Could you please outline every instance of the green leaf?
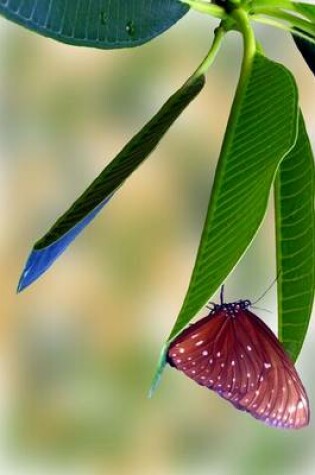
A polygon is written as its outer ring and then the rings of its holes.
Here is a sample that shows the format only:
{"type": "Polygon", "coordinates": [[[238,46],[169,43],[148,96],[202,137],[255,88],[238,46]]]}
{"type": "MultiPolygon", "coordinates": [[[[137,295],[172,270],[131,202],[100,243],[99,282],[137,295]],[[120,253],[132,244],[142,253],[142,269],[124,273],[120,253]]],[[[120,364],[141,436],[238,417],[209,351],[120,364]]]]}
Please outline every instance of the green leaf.
{"type": "Polygon", "coordinates": [[[270,192],[276,171],[281,161],[295,143],[297,132],[297,91],[294,79],[286,68],[256,53],[250,69],[243,71],[234,101],[215,176],[206,219],[194,268],[189,287],[181,310],[165,346],[153,385],[153,390],[165,363],[165,353],[168,343],[177,336],[208,301],[233,269],[253,239],[264,217],[270,192]]]}
{"type": "Polygon", "coordinates": [[[22,290],[40,277],[66,249],[69,245],[85,228],[94,218],[122,184],[149,155],[154,149],[170,127],[183,111],[202,89],[206,78],[202,75],[190,80],[169,99],[160,110],[126,146],[121,151],[75,202],[65,214],[61,216],[45,236],[36,243],[27,261],[19,282],[18,291],[22,290]]]}
{"type": "Polygon", "coordinates": [[[297,128],[297,92],[295,82],[291,74],[283,67],[256,53],[251,70],[248,74],[246,82],[241,85],[234,103],[217,168],[206,219],[195,265],[188,291],[177,321],[171,333],[170,339],[175,337],[190,321],[221,285],[237,263],[251,242],[261,223],[265,213],[270,191],[277,168],[282,159],[295,143],[297,128]]]}
{"type": "Polygon", "coordinates": [[[315,23],[315,6],[313,5],[301,2],[292,2],[291,5],[296,11],[298,13],[306,18],[313,23],[315,23]]]}
{"type": "Polygon", "coordinates": [[[146,42],[162,33],[173,25],[190,9],[178,0],[156,0],[152,1],[144,0],[67,0],[0,0],[0,14],[11,20],[36,32],[63,42],[75,45],[108,49],[137,46],[146,42]]]}
{"type": "Polygon", "coordinates": [[[308,327],[311,314],[314,295],[315,278],[314,274],[315,266],[315,227],[314,204],[315,180],[314,159],[301,112],[300,115],[298,139],[295,146],[282,162],[279,168],[275,183],[275,198],[276,220],[278,287],[278,314],[279,318],[278,335],[294,362],[299,355],[308,327]]]}

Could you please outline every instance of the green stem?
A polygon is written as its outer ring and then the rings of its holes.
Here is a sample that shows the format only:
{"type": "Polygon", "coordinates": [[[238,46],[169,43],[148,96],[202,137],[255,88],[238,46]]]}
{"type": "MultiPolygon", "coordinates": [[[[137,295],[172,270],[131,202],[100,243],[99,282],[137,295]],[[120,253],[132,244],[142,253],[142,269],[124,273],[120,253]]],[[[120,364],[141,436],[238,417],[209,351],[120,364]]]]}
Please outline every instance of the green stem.
{"type": "Polygon", "coordinates": [[[242,67],[242,74],[246,74],[247,77],[248,70],[251,66],[253,58],[256,52],[256,42],[253,30],[250,24],[248,14],[241,8],[237,8],[232,11],[231,15],[235,21],[237,26],[239,30],[243,35],[244,47],[244,51],[242,67]]]}
{"type": "Polygon", "coordinates": [[[214,61],[217,54],[219,50],[224,36],[226,32],[223,27],[224,26],[219,26],[215,31],[214,40],[209,51],[204,59],[197,69],[189,79],[188,81],[193,81],[198,77],[205,74],[214,61]]]}

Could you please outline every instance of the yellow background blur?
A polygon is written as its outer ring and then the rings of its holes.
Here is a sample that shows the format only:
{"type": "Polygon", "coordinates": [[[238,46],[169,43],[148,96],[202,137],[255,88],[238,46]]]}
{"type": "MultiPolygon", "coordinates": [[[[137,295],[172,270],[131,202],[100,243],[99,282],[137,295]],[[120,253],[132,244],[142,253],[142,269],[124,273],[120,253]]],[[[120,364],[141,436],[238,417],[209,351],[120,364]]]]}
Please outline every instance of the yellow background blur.
{"type": "MultiPolygon", "coordinates": [[[[215,23],[191,12],[166,34],[142,47],[130,50],[102,51],[66,46],[34,34],[0,19],[0,277],[1,341],[0,364],[0,473],[8,474],[211,475],[311,475],[315,473],[314,420],[308,429],[297,432],[278,431],[267,427],[170,369],[166,369],[161,385],[152,400],[146,399],[161,344],[172,326],[187,288],[199,240],[214,172],[239,70],[241,44],[237,34],[230,34],[208,77],[207,87],[173,127],[155,152],[123,187],[98,218],[46,275],[18,297],[15,290],[20,272],[32,245],[83,190],[105,165],[187,78],[207,51],[215,23]]],[[[275,277],[273,220],[271,208],[253,245],[227,282],[226,299],[257,298],[275,277]]],[[[267,53],[274,59],[282,61],[294,71],[301,91],[301,101],[311,138],[315,138],[314,79],[296,50],[289,35],[266,27],[256,29],[267,53]]],[[[311,408],[315,408],[315,386],[312,371],[315,338],[313,323],[297,365],[310,396],[311,408]]],[[[276,331],[275,287],[259,305],[273,311],[272,315],[262,311],[260,315],[276,331]]]]}

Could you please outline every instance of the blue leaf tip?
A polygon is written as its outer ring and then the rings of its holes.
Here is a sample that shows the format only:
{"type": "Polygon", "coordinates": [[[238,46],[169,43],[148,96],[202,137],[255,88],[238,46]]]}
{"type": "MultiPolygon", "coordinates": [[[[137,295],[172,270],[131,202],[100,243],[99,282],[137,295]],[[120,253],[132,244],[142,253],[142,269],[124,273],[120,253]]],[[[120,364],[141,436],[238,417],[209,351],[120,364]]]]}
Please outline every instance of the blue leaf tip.
{"type": "Polygon", "coordinates": [[[63,235],[59,237],[56,241],[43,248],[38,249],[34,248],[28,258],[18,284],[17,291],[19,293],[35,281],[50,268],[54,262],[67,248],[71,243],[85,228],[94,218],[108,201],[111,198],[112,194],[105,199],[82,219],[79,221],[63,235]]]}
{"type": "Polygon", "coordinates": [[[59,255],[54,253],[49,252],[52,246],[50,246],[42,250],[35,250],[34,248],[28,258],[18,284],[17,291],[19,293],[29,286],[35,281],[51,266],[53,262],[59,255]]]}

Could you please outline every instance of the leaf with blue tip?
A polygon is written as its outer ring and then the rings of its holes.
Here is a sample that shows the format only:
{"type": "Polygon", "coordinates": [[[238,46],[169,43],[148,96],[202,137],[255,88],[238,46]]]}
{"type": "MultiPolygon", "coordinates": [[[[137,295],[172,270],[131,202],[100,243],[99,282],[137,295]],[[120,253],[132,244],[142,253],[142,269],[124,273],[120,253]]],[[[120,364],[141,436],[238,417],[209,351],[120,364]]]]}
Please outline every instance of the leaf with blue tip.
{"type": "Polygon", "coordinates": [[[44,237],[36,243],[28,259],[18,285],[18,291],[22,290],[40,277],[66,249],[73,240],[84,230],[123,183],[148,156],[154,149],[167,131],[183,111],[200,92],[204,86],[205,80],[203,75],[188,81],[169,99],[159,111],[131,140],[75,202],[65,214],[61,216],[44,237]]]}
{"type": "Polygon", "coordinates": [[[67,43],[80,46],[87,46],[108,49],[137,46],[147,42],[167,30],[173,25],[190,9],[178,0],[67,0],[0,0],[0,14],[13,21],[27,28],[45,36],[67,43]]]}
{"type": "Polygon", "coordinates": [[[110,196],[104,200],[80,221],[65,233],[62,237],[58,238],[53,242],[42,249],[37,249],[35,245],[27,261],[19,282],[17,290],[20,292],[41,276],[66,249],[69,245],[94,218],[109,200],[112,197],[110,196]]]}

